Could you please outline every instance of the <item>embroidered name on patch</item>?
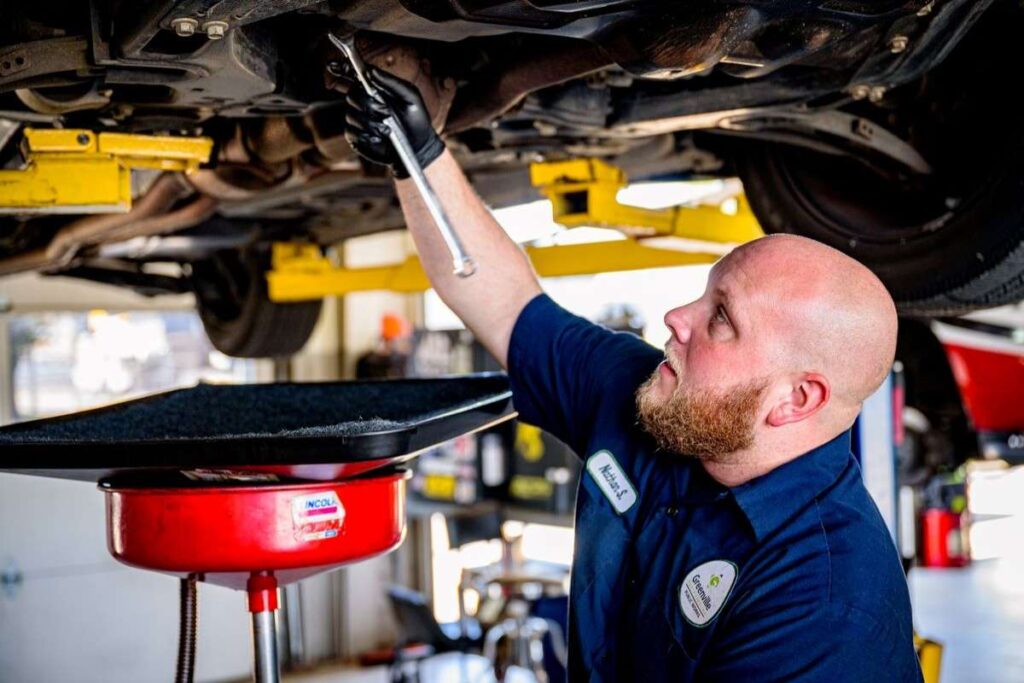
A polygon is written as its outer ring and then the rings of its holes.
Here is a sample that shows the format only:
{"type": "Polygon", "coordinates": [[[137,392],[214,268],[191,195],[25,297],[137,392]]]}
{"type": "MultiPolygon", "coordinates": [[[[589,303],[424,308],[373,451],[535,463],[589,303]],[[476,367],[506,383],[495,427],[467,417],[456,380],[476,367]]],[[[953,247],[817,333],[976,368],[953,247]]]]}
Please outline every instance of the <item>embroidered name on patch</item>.
{"type": "Polygon", "coordinates": [[[726,560],[713,560],[702,564],[689,572],[679,589],[679,599],[682,612],[687,621],[696,627],[704,627],[717,615],[726,601],[735,582],[737,571],[736,565],[726,560]]]}
{"type": "Polygon", "coordinates": [[[638,494],[611,452],[606,450],[601,450],[591,456],[588,460],[586,466],[587,471],[609,501],[618,514],[623,514],[635,504],[638,494]]]}

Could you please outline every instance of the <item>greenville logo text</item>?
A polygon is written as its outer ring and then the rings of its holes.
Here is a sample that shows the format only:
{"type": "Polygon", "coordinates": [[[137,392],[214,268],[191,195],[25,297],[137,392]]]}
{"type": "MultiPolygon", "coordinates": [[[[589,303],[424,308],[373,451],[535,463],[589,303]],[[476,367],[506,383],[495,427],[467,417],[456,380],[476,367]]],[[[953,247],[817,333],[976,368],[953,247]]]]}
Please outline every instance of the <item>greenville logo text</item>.
{"type": "MultiPolygon", "coordinates": [[[[700,574],[697,574],[692,577],[691,582],[705,609],[710,611],[711,607],[711,600],[702,583],[700,574]]],[[[714,581],[719,577],[712,577],[712,581],[714,581]]]]}

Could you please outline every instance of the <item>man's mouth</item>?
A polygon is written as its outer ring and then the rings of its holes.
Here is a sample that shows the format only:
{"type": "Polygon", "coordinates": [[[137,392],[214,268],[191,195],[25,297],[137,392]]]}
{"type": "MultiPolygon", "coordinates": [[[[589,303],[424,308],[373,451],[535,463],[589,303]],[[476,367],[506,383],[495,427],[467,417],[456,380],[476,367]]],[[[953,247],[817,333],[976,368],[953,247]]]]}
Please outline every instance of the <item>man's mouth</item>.
{"type": "Polygon", "coordinates": [[[660,363],[659,370],[664,377],[673,381],[677,378],[677,375],[669,360],[666,359],[660,363]]]}

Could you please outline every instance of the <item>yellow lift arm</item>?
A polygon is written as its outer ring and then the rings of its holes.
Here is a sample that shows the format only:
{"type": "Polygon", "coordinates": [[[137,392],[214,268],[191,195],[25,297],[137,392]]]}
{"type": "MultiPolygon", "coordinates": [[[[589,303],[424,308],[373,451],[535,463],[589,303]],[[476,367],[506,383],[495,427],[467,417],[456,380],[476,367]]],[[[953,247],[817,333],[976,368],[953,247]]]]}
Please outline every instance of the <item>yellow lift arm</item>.
{"type": "Polygon", "coordinates": [[[146,168],[189,173],[208,160],[213,144],[211,138],[199,137],[192,138],[114,133],[101,133],[80,129],[29,129],[25,129],[26,168],[0,170],[0,213],[107,213],[129,211],[132,202],[131,173],[132,168],[146,168]]]}
{"type": "Polygon", "coordinates": [[[684,205],[662,209],[646,209],[619,203],[617,195],[628,183],[628,178],[622,170],[599,159],[579,159],[570,161],[535,163],[530,170],[532,184],[551,201],[554,220],[567,227],[589,226],[613,228],[633,236],[672,236],[719,243],[742,243],[764,235],[743,195],[736,196],[735,212],[725,213],[720,206],[704,205],[684,205]]]}
{"type": "MultiPolygon", "coordinates": [[[[552,202],[554,220],[566,226],[600,226],[618,229],[632,236],[682,237],[716,243],[741,243],[764,235],[742,197],[737,197],[737,211],[728,214],[716,206],[682,206],[659,210],[649,210],[617,203],[617,194],[627,183],[627,176],[617,168],[599,160],[585,160],[537,163],[531,166],[531,180],[552,202]]],[[[287,302],[309,300],[361,291],[386,290],[411,293],[426,291],[430,285],[417,258],[413,256],[398,264],[380,267],[347,269],[336,266],[314,245],[279,243],[274,245],[271,270],[267,275],[269,296],[272,301],[287,302]]],[[[717,253],[704,253],[649,246],[631,238],[624,240],[545,247],[529,247],[525,250],[539,276],[552,277],[712,263],[721,256],[717,253]]]]}
{"type": "MultiPolygon", "coordinates": [[[[409,293],[423,292],[431,287],[417,257],[411,256],[396,265],[362,268],[345,268],[336,266],[314,245],[291,243],[274,243],[272,254],[272,268],[267,274],[269,300],[280,302],[291,302],[318,299],[328,296],[341,296],[352,292],[382,290],[409,293]]],[[[525,250],[540,277],[552,277],[645,269],[663,267],[713,263],[721,255],[687,252],[643,246],[632,239],[618,241],[546,247],[529,247],[525,250]]]]}

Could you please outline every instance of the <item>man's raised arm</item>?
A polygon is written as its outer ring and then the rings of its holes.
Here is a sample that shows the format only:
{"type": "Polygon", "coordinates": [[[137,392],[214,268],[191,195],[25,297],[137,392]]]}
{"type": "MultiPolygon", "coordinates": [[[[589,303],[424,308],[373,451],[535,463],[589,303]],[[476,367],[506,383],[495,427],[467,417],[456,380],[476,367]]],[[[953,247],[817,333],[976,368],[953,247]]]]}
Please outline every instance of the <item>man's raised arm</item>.
{"type": "Polygon", "coordinates": [[[391,166],[395,174],[398,195],[425,272],[442,299],[464,322],[482,344],[506,367],[510,337],[517,318],[525,305],[541,291],[537,278],[525,254],[498,225],[434,130],[420,96],[412,85],[375,69],[371,77],[403,126],[418,160],[468,253],[476,264],[476,273],[466,279],[453,274],[451,256],[424,203],[387,140],[382,122],[387,112],[356,85],[350,92],[346,135],[355,149],[369,160],[391,166]]]}

